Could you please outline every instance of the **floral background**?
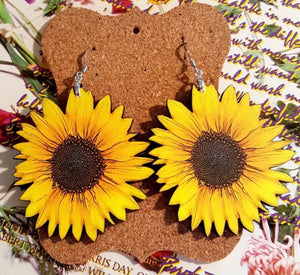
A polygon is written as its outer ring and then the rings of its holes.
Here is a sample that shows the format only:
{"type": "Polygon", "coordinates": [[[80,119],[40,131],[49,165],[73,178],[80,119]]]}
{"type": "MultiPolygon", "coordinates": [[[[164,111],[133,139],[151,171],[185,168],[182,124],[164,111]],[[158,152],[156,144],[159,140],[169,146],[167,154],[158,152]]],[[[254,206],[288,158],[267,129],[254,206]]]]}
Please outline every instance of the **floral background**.
{"type": "MultiPolygon", "coordinates": [[[[244,230],[241,240],[230,255],[219,262],[207,264],[188,260],[180,255],[181,263],[187,270],[193,270],[201,264],[203,269],[200,274],[300,274],[300,222],[299,145],[300,99],[299,95],[300,75],[300,57],[299,16],[300,4],[291,0],[274,1],[262,0],[220,1],[207,0],[198,2],[210,4],[223,13],[229,24],[232,34],[232,46],[224,65],[220,79],[220,89],[224,89],[230,84],[234,85],[239,93],[250,92],[252,101],[262,105],[262,117],[268,118],[268,125],[283,124],[287,127],[279,138],[291,140],[291,149],[296,152],[292,160],[278,170],[293,176],[293,182],[287,185],[291,193],[279,196],[279,206],[261,214],[261,223],[255,225],[254,234],[244,230]]],[[[101,274],[99,270],[108,274],[121,274],[121,269],[107,268],[94,258],[85,267],[61,266],[40,250],[33,228],[33,221],[24,217],[24,202],[19,201],[21,190],[11,187],[15,180],[12,175],[17,161],[12,158],[17,154],[10,146],[20,141],[20,137],[16,134],[21,122],[32,123],[27,113],[31,109],[40,110],[43,96],[55,100],[55,84],[42,59],[41,50],[41,35],[46,22],[62,10],[76,6],[81,6],[95,10],[105,15],[119,15],[136,6],[151,14],[163,13],[177,6],[191,1],[119,0],[112,1],[84,0],[67,1],[51,0],[42,1],[26,0],[0,0],[0,114],[0,163],[1,197],[0,206],[2,241],[0,245],[0,262],[2,267],[7,267],[7,274],[16,274],[20,271],[24,274],[53,274],[65,272],[91,274],[101,274]],[[26,245],[20,246],[21,242],[12,242],[2,237],[5,232],[11,240],[17,237],[25,241],[26,245]],[[21,229],[10,226],[11,221],[22,225],[21,229]]],[[[131,266],[135,274],[156,274],[145,269],[125,254],[113,252],[101,253],[101,257],[115,261],[121,266],[131,266]]]]}

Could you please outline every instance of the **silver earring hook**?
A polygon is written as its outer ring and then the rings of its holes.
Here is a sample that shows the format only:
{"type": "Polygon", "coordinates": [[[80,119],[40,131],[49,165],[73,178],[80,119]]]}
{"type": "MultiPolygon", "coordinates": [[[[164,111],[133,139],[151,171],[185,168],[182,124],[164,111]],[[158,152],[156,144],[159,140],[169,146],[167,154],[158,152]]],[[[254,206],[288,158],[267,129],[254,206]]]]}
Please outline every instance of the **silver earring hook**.
{"type": "Polygon", "coordinates": [[[74,92],[75,96],[80,97],[80,91],[81,83],[83,75],[87,70],[88,66],[87,65],[87,54],[89,50],[89,49],[85,51],[84,56],[84,61],[82,70],[76,72],[76,74],[74,78],[75,79],[74,92]]]}
{"type": "Polygon", "coordinates": [[[204,89],[205,85],[202,77],[203,73],[200,69],[198,69],[195,61],[193,60],[189,51],[187,48],[185,41],[184,43],[184,38],[182,35],[182,43],[185,50],[189,58],[190,62],[190,64],[194,70],[194,75],[196,76],[197,80],[197,87],[198,91],[204,91],[204,89]]]}

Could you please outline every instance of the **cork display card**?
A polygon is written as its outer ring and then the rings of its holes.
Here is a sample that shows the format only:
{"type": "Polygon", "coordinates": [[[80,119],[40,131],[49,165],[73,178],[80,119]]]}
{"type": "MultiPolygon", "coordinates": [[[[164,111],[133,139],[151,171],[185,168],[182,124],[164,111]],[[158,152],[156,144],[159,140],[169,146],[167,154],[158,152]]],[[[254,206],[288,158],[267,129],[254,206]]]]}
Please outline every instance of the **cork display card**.
{"type": "MultiPolygon", "coordinates": [[[[91,91],[97,101],[109,93],[112,99],[113,109],[121,104],[125,106],[125,117],[134,117],[131,132],[141,133],[136,139],[143,140],[151,135],[150,129],[159,126],[156,115],[167,114],[166,99],[176,99],[189,105],[191,85],[196,85],[197,81],[183,46],[183,39],[195,61],[202,70],[205,83],[217,86],[221,68],[230,46],[230,33],[227,23],[219,12],[208,5],[200,4],[190,4],[177,7],[162,15],[150,15],[136,8],[120,16],[114,17],[103,16],[93,11],[85,9],[70,9],[56,16],[47,26],[43,34],[42,45],[43,55],[53,74],[58,89],[59,99],[62,105],[74,83],[74,76],[82,64],[85,50],[91,49],[87,55],[88,69],[84,75],[82,82],[84,89],[91,91]],[[61,56],[67,56],[62,61],[61,56]]],[[[126,221],[106,228],[104,234],[100,233],[94,243],[83,237],[78,243],[71,234],[63,240],[56,236],[49,239],[46,226],[38,231],[41,243],[48,253],[60,262],[68,264],[82,264],[96,254],[109,250],[126,251],[142,262],[156,251],[169,250],[197,260],[206,261],[214,261],[224,258],[234,248],[240,237],[229,232],[220,238],[216,233],[207,238],[202,227],[194,231],[190,231],[190,221],[178,222],[176,206],[167,206],[171,194],[160,194],[158,185],[154,176],[148,180],[137,185],[146,193],[147,199],[139,203],[141,210],[128,212],[126,221]],[[194,246],[200,246],[205,249],[195,251],[194,246]]]]}
{"type": "Polygon", "coordinates": [[[38,0],[0,1],[0,207],[0,263],[6,275],[23,274],[161,275],[252,275],[285,274],[300,275],[300,152],[299,45],[299,4],[295,1],[210,0],[196,1],[170,0],[70,0],[66,1],[38,0]]]}

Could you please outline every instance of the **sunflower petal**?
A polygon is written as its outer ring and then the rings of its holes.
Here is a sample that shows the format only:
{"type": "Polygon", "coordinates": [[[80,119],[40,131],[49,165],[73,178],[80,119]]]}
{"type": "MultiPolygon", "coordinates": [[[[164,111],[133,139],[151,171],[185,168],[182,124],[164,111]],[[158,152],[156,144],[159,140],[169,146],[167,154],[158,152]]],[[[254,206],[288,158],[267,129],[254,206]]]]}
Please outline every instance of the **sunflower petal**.
{"type": "Polygon", "coordinates": [[[57,147],[57,143],[49,139],[43,135],[34,127],[28,124],[24,124],[26,123],[22,124],[22,129],[24,130],[18,131],[18,134],[30,142],[38,146],[41,146],[43,149],[51,151],[52,150],[57,147]]]}
{"type": "Polygon", "coordinates": [[[132,137],[126,133],[128,132],[128,131],[132,123],[132,119],[126,118],[122,118],[123,110],[123,106],[120,106],[114,110],[106,124],[102,127],[100,132],[98,133],[96,143],[98,146],[99,150],[104,151],[116,144],[120,142],[127,141],[132,137]]]}
{"type": "Polygon", "coordinates": [[[50,126],[51,124],[51,128],[57,129],[57,132],[64,138],[66,138],[70,132],[70,128],[68,122],[65,117],[65,116],[57,104],[55,104],[52,100],[45,98],[42,103],[43,107],[44,119],[50,126]]]}
{"type": "Polygon", "coordinates": [[[81,237],[83,226],[84,213],[83,208],[84,207],[81,201],[80,196],[81,195],[77,195],[75,196],[74,196],[72,205],[73,205],[71,216],[72,226],[72,232],[76,240],[79,241],[81,237]]]}
{"type": "Polygon", "coordinates": [[[105,217],[102,212],[100,208],[98,203],[95,203],[93,195],[90,194],[90,199],[89,199],[87,194],[87,199],[91,202],[90,209],[89,208],[90,218],[92,223],[94,227],[98,229],[102,232],[104,232],[105,222],[105,217]]]}
{"type": "Polygon", "coordinates": [[[228,192],[224,192],[223,199],[224,207],[224,211],[225,219],[227,220],[229,228],[230,228],[233,233],[238,234],[238,214],[236,210],[236,203],[234,199],[233,195],[228,192]]]}
{"type": "Polygon", "coordinates": [[[116,182],[122,181],[120,182],[127,181],[137,181],[145,179],[152,175],[153,171],[151,168],[140,166],[141,167],[129,166],[123,166],[119,165],[118,168],[120,169],[116,169],[111,165],[105,168],[105,176],[112,179],[116,182]]]}
{"type": "Polygon", "coordinates": [[[221,131],[225,133],[227,133],[231,127],[232,122],[236,116],[238,105],[237,103],[236,92],[233,86],[229,86],[223,93],[221,97],[220,105],[218,129],[219,133],[221,131]]]}
{"type": "Polygon", "coordinates": [[[43,206],[47,200],[48,198],[48,196],[44,196],[37,200],[32,202],[27,206],[25,216],[28,217],[32,217],[36,215],[40,212],[40,210],[43,206]]]}
{"type": "Polygon", "coordinates": [[[105,97],[100,100],[96,106],[96,107],[91,115],[90,122],[88,126],[89,136],[92,140],[97,136],[100,130],[101,129],[102,129],[109,119],[111,115],[111,102],[110,97],[111,96],[107,95],[105,97]]]}
{"type": "Polygon", "coordinates": [[[175,135],[180,138],[184,140],[190,140],[194,141],[196,140],[198,136],[192,131],[188,129],[181,124],[167,117],[160,115],[157,118],[165,127],[175,135]]]}
{"type": "Polygon", "coordinates": [[[174,100],[168,100],[167,105],[171,116],[174,121],[179,123],[180,124],[184,126],[182,127],[189,129],[196,136],[197,136],[201,135],[202,131],[207,129],[205,123],[200,119],[197,120],[187,108],[181,103],[174,100]]]}
{"type": "Polygon", "coordinates": [[[59,210],[58,217],[59,215],[59,235],[61,239],[64,239],[71,226],[72,223],[71,218],[72,204],[72,200],[71,195],[68,194],[61,200],[59,210]]]}
{"type": "Polygon", "coordinates": [[[20,198],[22,200],[29,200],[33,202],[40,199],[45,196],[46,196],[51,193],[52,189],[52,181],[47,177],[41,177],[24,192],[20,198]]]}
{"type": "Polygon", "coordinates": [[[181,204],[186,204],[192,197],[197,191],[198,187],[198,180],[194,178],[191,180],[179,185],[178,186],[176,190],[173,194],[171,198],[169,203],[170,205],[181,204]]]}
{"type": "Polygon", "coordinates": [[[84,209],[84,224],[86,232],[89,237],[92,241],[95,241],[97,237],[97,227],[93,225],[92,218],[90,212],[90,207],[84,209]]]}
{"type": "Polygon", "coordinates": [[[155,128],[151,131],[155,134],[148,139],[162,145],[167,145],[173,143],[179,144],[183,144],[188,147],[192,147],[193,146],[193,142],[189,140],[185,140],[164,129],[156,128],[155,128]]]}
{"type": "Polygon", "coordinates": [[[76,126],[77,116],[77,99],[72,89],[69,94],[67,103],[66,108],[66,116],[69,122],[71,129],[71,134],[75,136],[76,136],[77,132],[76,126]]]}
{"type": "Polygon", "coordinates": [[[34,144],[27,142],[21,142],[23,143],[18,143],[14,145],[14,148],[18,150],[24,155],[28,156],[33,155],[36,159],[41,160],[47,160],[51,159],[52,155],[52,153],[34,144]]]}
{"type": "Polygon", "coordinates": [[[130,142],[126,141],[126,142],[119,143],[114,145],[108,149],[104,151],[103,150],[102,156],[107,159],[111,159],[121,161],[125,161],[130,159],[137,154],[141,153],[141,152],[145,151],[149,144],[146,142],[136,142],[138,141],[130,142]]]}
{"type": "Polygon", "coordinates": [[[156,148],[151,151],[150,154],[159,158],[164,159],[172,160],[183,161],[187,160],[191,158],[191,152],[190,152],[183,150],[178,149],[170,146],[161,146],[163,147],[156,148]]]}
{"type": "MultiPolygon", "coordinates": [[[[195,194],[193,194],[192,198],[185,204],[180,205],[178,212],[178,217],[179,221],[182,221],[186,219],[190,216],[192,215],[193,210],[195,206],[197,195],[195,194]]],[[[196,227],[198,226],[197,224],[196,227]]]]}
{"type": "Polygon", "coordinates": [[[277,150],[275,151],[267,152],[263,155],[255,154],[248,155],[247,160],[247,164],[258,169],[268,169],[272,167],[278,166],[291,159],[294,154],[295,153],[289,150],[277,150]]]}
{"type": "Polygon", "coordinates": [[[212,130],[217,132],[218,126],[218,113],[220,104],[219,103],[219,97],[217,92],[211,84],[210,86],[206,87],[204,92],[200,92],[194,87],[192,91],[192,100],[193,112],[197,118],[199,124],[201,128],[205,131],[212,130]]]}
{"type": "Polygon", "coordinates": [[[59,131],[50,124],[42,117],[39,114],[32,112],[31,111],[30,116],[35,124],[37,129],[41,132],[42,135],[47,137],[50,140],[55,143],[59,143],[60,142],[64,139],[64,135],[60,133],[59,132],[59,131]]]}
{"type": "Polygon", "coordinates": [[[81,104],[77,104],[77,116],[81,119],[76,120],[77,132],[82,138],[88,138],[89,136],[89,128],[90,120],[93,110],[94,101],[91,92],[84,92],[82,89],[80,103],[81,104]]]}
{"type": "Polygon", "coordinates": [[[223,233],[225,225],[225,218],[223,201],[223,197],[220,189],[218,189],[214,191],[211,198],[211,203],[212,215],[217,233],[221,236],[223,233]]]}
{"type": "MultiPolygon", "coordinates": [[[[283,125],[277,125],[279,126],[266,127],[262,130],[261,126],[254,130],[250,132],[249,133],[246,137],[242,139],[239,143],[243,148],[265,148],[270,142],[271,141],[280,134],[283,129],[283,125]]],[[[261,125],[263,124],[261,121],[261,125]]]]}
{"type": "Polygon", "coordinates": [[[168,162],[167,164],[160,168],[158,172],[157,171],[157,176],[162,177],[173,177],[179,174],[183,173],[187,173],[190,171],[192,171],[192,165],[189,163],[184,163],[176,161],[177,162],[168,162]]]}

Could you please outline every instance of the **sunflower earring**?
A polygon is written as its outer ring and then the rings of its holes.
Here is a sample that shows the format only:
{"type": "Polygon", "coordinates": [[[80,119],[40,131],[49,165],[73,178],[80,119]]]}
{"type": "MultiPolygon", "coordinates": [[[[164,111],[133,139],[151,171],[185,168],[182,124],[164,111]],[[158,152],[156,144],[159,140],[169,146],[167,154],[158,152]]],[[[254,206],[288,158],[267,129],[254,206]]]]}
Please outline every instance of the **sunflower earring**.
{"type": "Polygon", "coordinates": [[[57,226],[59,235],[62,240],[72,226],[72,233],[76,240],[80,240],[83,228],[91,240],[95,240],[99,231],[103,233],[106,219],[113,224],[112,215],[118,219],[125,220],[126,216],[126,209],[134,210],[140,208],[134,198],[145,199],[144,193],[127,182],[139,181],[149,177],[153,173],[152,169],[142,166],[152,160],[148,158],[135,156],[144,151],[148,146],[147,142],[130,141],[136,134],[127,134],[133,119],[123,118],[123,105],[111,112],[111,103],[109,94],[100,100],[94,109],[94,100],[91,92],[85,92],[80,86],[82,75],[86,70],[86,52],[84,56],[85,62],[83,69],[76,74],[74,90],[70,91],[65,114],[52,100],[45,98],[42,103],[43,116],[34,112],[30,114],[35,126],[24,123],[19,134],[27,140],[14,146],[21,153],[15,157],[23,160],[16,168],[15,177],[21,178],[14,184],[18,186],[31,184],[20,198],[30,201],[26,209],[26,217],[31,217],[37,215],[36,228],[41,227],[48,222],[48,235],[52,236],[57,226]]]}
{"type": "MultiPolygon", "coordinates": [[[[250,105],[249,94],[245,94],[238,100],[234,87],[229,86],[220,97],[214,86],[205,87],[201,93],[197,88],[192,87],[192,111],[176,100],[168,100],[167,105],[171,118],[162,115],[157,118],[166,129],[156,128],[152,129],[154,135],[149,139],[161,145],[149,153],[157,158],[154,164],[163,165],[157,173],[157,183],[165,184],[160,191],[176,188],[169,202],[170,205],[179,205],[178,216],[179,222],[191,216],[191,230],[196,229],[203,220],[206,235],[210,234],[213,222],[218,234],[222,236],[226,222],[231,230],[237,235],[239,228],[238,221],[240,221],[247,230],[254,231],[253,221],[259,221],[258,209],[267,210],[261,202],[274,206],[278,204],[276,194],[282,194],[288,191],[281,182],[291,182],[292,178],[286,174],[270,169],[291,159],[293,152],[282,148],[288,145],[290,141],[273,141],[282,132],[283,126],[264,127],[265,120],[260,118],[260,105],[250,105]]],[[[183,45],[196,72],[197,68],[188,51],[185,44],[183,45]]]]}

